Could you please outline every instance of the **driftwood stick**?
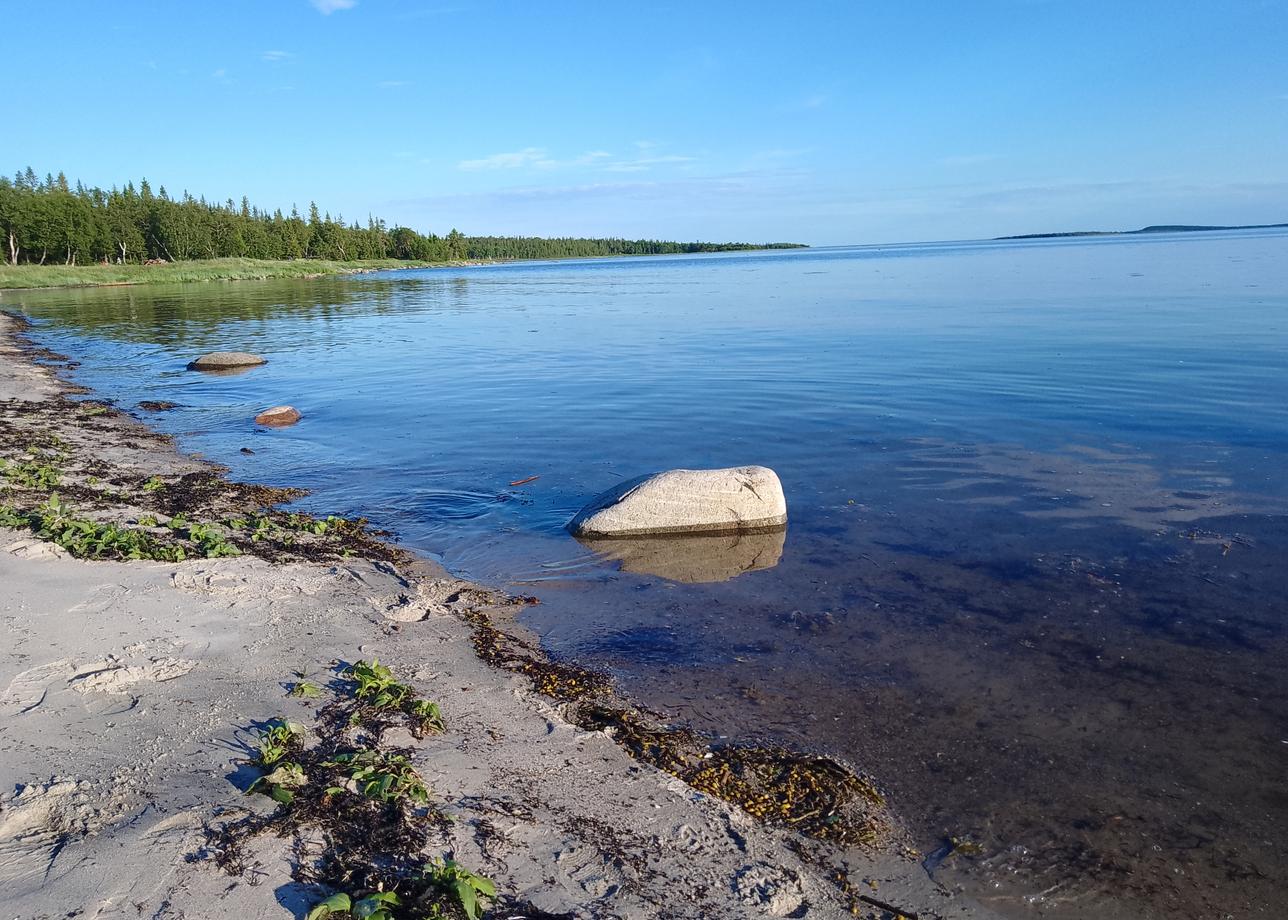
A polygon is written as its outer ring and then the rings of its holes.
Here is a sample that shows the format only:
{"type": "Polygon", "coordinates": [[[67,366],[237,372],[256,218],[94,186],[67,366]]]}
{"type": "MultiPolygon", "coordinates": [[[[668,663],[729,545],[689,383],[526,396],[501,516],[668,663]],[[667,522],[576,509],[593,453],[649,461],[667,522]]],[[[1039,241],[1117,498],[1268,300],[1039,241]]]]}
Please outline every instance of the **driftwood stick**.
{"type": "Polygon", "coordinates": [[[867,895],[859,894],[858,900],[882,910],[893,914],[898,917],[905,917],[909,920],[920,920],[918,912],[906,910],[897,907],[891,904],[867,895]]]}

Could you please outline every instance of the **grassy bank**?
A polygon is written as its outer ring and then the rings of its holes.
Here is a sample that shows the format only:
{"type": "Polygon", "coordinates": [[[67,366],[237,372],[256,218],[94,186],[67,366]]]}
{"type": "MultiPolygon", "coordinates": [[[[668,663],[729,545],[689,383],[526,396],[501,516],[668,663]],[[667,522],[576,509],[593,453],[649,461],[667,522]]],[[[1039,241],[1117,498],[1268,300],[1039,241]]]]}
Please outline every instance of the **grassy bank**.
{"type": "Polygon", "coordinates": [[[106,265],[99,264],[70,266],[59,264],[37,265],[0,265],[0,289],[69,287],[124,284],[172,283],[307,277],[332,274],[344,274],[398,268],[426,267],[431,264],[391,259],[354,261],[304,259],[287,261],[243,258],[224,258],[169,263],[161,265],[118,264],[106,265]]]}

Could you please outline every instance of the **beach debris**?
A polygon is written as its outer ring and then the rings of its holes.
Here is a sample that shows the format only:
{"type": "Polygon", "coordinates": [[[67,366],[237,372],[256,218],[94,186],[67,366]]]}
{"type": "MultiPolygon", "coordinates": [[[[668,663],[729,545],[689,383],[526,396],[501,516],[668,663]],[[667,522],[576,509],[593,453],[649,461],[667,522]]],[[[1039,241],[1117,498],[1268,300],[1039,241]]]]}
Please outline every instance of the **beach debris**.
{"type": "Polygon", "coordinates": [[[882,794],[873,781],[828,758],[774,746],[720,745],[687,728],[670,726],[647,712],[618,699],[607,676],[572,664],[550,661],[543,651],[523,639],[500,631],[482,609],[463,614],[472,628],[475,651],[486,664],[527,677],[535,691],[566,705],[564,716],[581,730],[604,732],[636,760],[671,774],[698,791],[737,806],[757,821],[792,829],[805,837],[851,846],[878,847],[896,836],[896,827],[882,794]]]}
{"type": "Polygon", "coordinates": [[[376,660],[356,662],[340,671],[341,683],[330,688],[336,697],[319,710],[310,728],[281,717],[262,724],[246,764],[261,771],[245,792],[266,797],[276,804],[271,812],[253,811],[217,827],[207,824],[208,849],[218,866],[235,877],[253,871],[243,847],[260,834],[320,843],[326,857],[294,865],[293,880],[332,892],[311,906],[305,917],[320,920],[335,915],[372,920],[407,920],[430,917],[481,920],[488,903],[498,899],[497,884],[457,863],[451,853],[433,857],[430,852],[450,819],[413,763],[410,749],[382,747],[388,728],[398,723],[417,737],[446,730],[437,704],[422,697],[376,660]]]}
{"type": "Polygon", "coordinates": [[[215,352],[203,355],[190,362],[187,366],[188,370],[211,371],[220,371],[251,367],[266,364],[268,360],[261,356],[244,352],[215,352]]]}
{"type": "Polygon", "coordinates": [[[301,413],[293,407],[286,405],[272,407],[264,410],[255,417],[256,424],[267,427],[283,427],[295,424],[301,417],[301,413]]]}
{"type": "Polygon", "coordinates": [[[708,470],[680,469],[650,474],[626,481],[594,498],[569,522],[568,529],[577,537],[599,537],[768,531],[784,528],[787,518],[786,502],[780,482],[775,472],[760,465],[708,470]]]}
{"type": "Polygon", "coordinates": [[[521,486],[530,483],[539,479],[540,475],[532,475],[509,483],[510,486],[521,486]]]}

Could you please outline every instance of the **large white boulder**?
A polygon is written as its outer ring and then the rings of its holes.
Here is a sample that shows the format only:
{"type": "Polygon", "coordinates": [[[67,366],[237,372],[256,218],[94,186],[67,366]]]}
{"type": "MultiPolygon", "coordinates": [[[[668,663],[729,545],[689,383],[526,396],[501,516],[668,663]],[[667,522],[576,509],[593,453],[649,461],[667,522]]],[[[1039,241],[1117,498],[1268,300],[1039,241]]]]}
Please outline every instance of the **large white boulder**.
{"type": "Polygon", "coordinates": [[[785,498],[777,474],[765,467],[749,466],[711,470],[674,470],[646,475],[623,483],[593,499],[569,522],[568,529],[578,537],[602,537],[668,534],[721,533],[776,529],[785,526],[787,518],[785,498]]]}

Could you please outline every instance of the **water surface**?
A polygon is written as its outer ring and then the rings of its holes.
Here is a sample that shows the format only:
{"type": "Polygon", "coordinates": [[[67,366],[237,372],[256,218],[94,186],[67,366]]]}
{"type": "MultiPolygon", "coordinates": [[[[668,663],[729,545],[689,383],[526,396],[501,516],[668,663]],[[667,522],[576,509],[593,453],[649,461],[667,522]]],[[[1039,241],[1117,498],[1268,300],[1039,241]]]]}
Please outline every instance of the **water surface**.
{"type": "Polygon", "coordinates": [[[1284,916],[1288,811],[1288,688],[1285,601],[1288,588],[1288,234],[1245,232],[1087,240],[945,244],[525,264],[327,279],[3,294],[38,321],[41,340],[84,360],[77,378],[126,407],[147,398],[182,404],[154,421],[241,478],[313,488],[306,508],[365,515],[462,574],[541,597],[526,620],[554,653],[612,671],[629,693],[678,720],[733,739],[775,739],[830,752],[877,776],[905,816],[934,876],[1018,916],[1129,918],[1284,916]],[[622,479],[655,469],[749,464],[775,467],[786,486],[791,522],[785,539],[585,548],[562,529],[585,499],[622,479]],[[191,356],[214,349],[256,350],[271,362],[246,374],[216,378],[183,370],[191,356]],[[257,431],[254,412],[287,401],[306,416],[294,429],[257,431]],[[943,839],[975,840],[982,856],[944,856],[943,839]]]}

